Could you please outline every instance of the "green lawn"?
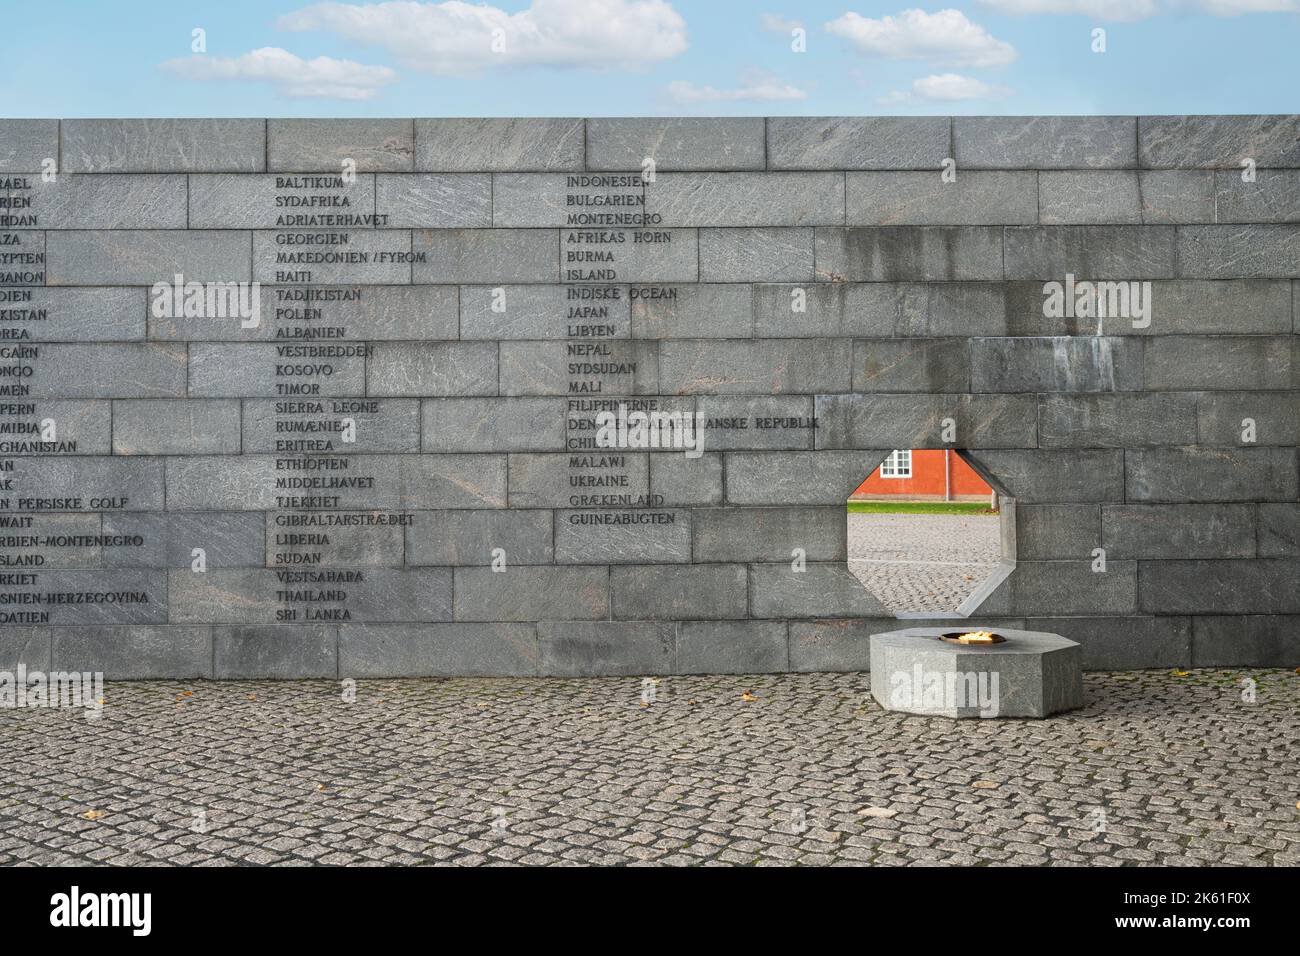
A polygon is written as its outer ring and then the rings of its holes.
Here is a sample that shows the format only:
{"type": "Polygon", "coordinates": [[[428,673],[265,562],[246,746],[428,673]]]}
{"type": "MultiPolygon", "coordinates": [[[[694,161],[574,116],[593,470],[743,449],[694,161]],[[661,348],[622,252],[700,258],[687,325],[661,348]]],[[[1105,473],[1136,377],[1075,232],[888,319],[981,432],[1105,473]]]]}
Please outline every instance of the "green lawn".
{"type": "Polygon", "coordinates": [[[979,502],[924,502],[902,501],[898,502],[884,501],[852,501],[847,503],[847,512],[852,513],[903,513],[936,514],[991,515],[997,514],[987,504],[979,502]]]}

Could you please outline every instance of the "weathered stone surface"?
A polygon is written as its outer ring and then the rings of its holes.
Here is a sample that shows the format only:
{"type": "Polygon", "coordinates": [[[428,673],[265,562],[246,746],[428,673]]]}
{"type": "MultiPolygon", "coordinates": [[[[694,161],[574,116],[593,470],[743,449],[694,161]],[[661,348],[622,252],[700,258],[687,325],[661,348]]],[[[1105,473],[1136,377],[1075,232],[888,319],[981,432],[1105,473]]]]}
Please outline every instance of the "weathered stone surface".
{"type": "Polygon", "coordinates": [[[262,283],[343,284],[350,283],[391,284],[412,283],[412,272],[420,266],[408,260],[412,253],[412,233],[402,230],[375,230],[362,228],[339,232],[307,229],[298,232],[257,230],[253,232],[253,278],[262,283]]]}
{"type": "Polygon", "coordinates": [[[1196,667],[1237,667],[1241,666],[1290,667],[1297,656],[1297,635],[1300,631],[1300,617],[1279,615],[1247,614],[1236,616],[1206,616],[1193,618],[1191,663],[1196,667]]]}
{"type": "Polygon", "coordinates": [[[1166,226],[1085,226],[1007,227],[1005,234],[1005,271],[1008,279],[1035,279],[1065,281],[1067,274],[1089,280],[1155,280],[1175,277],[1175,262],[1179,264],[1179,275],[1215,277],[1206,273],[1186,270],[1183,257],[1183,231],[1178,232],[1177,259],[1175,247],[1175,228],[1166,226]]]}
{"type": "Polygon", "coordinates": [[[714,451],[762,449],[777,450],[810,450],[815,446],[814,396],[726,396],[700,395],[695,400],[705,449],[714,451]]]}
{"type": "Polygon", "coordinates": [[[63,175],[54,183],[41,183],[30,191],[31,205],[26,211],[36,215],[39,227],[48,229],[187,229],[186,206],[186,177],[179,175],[139,175],[63,175]]]}
{"type": "Polygon", "coordinates": [[[111,455],[111,403],[107,401],[74,401],[41,400],[0,405],[0,455],[111,455]],[[54,433],[46,432],[51,425],[54,433]]]}
{"type": "Polygon", "coordinates": [[[48,344],[37,346],[30,362],[31,374],[23,377],[29,396],[35,398],[82,398],[103,399],[137,397],[185,397],[186,353],[183,345],[156,343],[145,344],[105,343],[101,344],[48,344]]]}
{"type": "Polygon", "coordinates": [[[802,549],[805,559],[813,561],[844,561],[847,557],[845,508],[841,505],[821,507],[734,507],[698,509],[692,512],[694,535],[692,557],[695,562],[735,562],[739,563],[793,561],[795,549],[802,549]]]}
{"type": "MultiPolygon", "coordinates": [[[[1206,223],[1215,221],[1215,198],[1214,175],[1211,171],[1173,170],[1143,170],[1138,173],[1142,210],[1142,221],[1151,224],[1171,224],[1206,223]]],[[[1085,659],[1088,654],[1085,644],[1085,659]]]]}
{"type": "Polygon", "coordinates": [[[57,163],[59,156],[59,121],[51,119],[0,119],[0,173],[40,172],[45,159],[53,159],[57,163]]]}
{"type": "Polygon", "coordinates": [[[502,342],[499,347],[500,372],[499,389],[504,396],[542,395],[561,396],[582,394],[651,395],[660,393],[659,357],[655,342],[624,340],[604,341],[502,342]]]}
{"type": "Polygon", "coordinates": [[[693,459],[674,454],[658,454],[649,456],[650,477],[650,493],[663,500],[664,504],[671,506],[690,506],[719,504],[723,499],[723,456],[719,454],[706,454],[701,457],[693,459]]]}
{"type": "Polygon", "coordinates": [[[100,514],[35,514],[7,517],[0,525],[0,573],[39,568],[54,570],[101,567],[104,549],[100,539],[102,520],[100,514]]]}
{"type": "Polygon", "coordinates": [[[1140,593],[1143,612],[1161,614],[1300,614],[1300,589],[1295,586],[1300,577],[1300,562],[1293,559],[1261,559],[1252,560],[1171,560],[1143,562],[1140,593]]]}
{"type": "Polygon", "coordinates": [[[1197,395],[1196,406],[1199,442],[1208,445],[1229,445],[1244,444],[1248,434],[1255,444],[1300,446],[1300,394],[1293,390],[1284,392],[1204,392],[1197,395]]]}
{"type": "MultiPolygon", "coordinates": [[[[201,174],[189,176],[188,221],[191,228],[224,229],[311,229],[328,227],[370,229],[375,225],[375,176],[362,174],[349,181],[337,172],[333,175],[296,176],[274,175],[201,174]],[[287,202],[306,203],[323,199],[335,204],[323,208],[282,204],[281,197],[287,202]]],[[[119,177],[130,181],[139,177],[119,177]]]]}
{"type": "Polygon", "coordinates": [[[132,400],[113,402],[113,453],[118,455],[237,454],[241,451],[240,403],[236,401],[193,401],[132,400]]]}
{"type": "Polygon", "coordinates": [[[385,225],[391,228],[415,228],[430,229],[487,227],[493,225],[493,179],[487,174],[382,174],[375,177],[375,213],[386,218],[385,225]]]}
{"type": "Polygon", "coordinates": [[[1069,116],[1065,117],[954,117],[953,135],[958,169],[1002,168],[1073,169],[1120,169],[1136,167],[1136,121],[1134,117],[1069,116]]]}
{"type": "Polygon", "coordinates": [[[1138,564],[1134,561],[1112,560],[1108,557],[1104,571],[1097,571],[1091,558],[1077,561],[1017,561],[1016,570],[1008,580],[1010,603],[1013,613],[1028,615],[1069,615],[1080,616],[1133,614],[1138,611],[1138,564]]]}
{"type": "MultiPolygon", "coordinates": [[[[365,395],[367,354],[370,347],[362,344],[318,345],[277,345],[269,343],[232,344],[200,343],[189,346],[189,395],[196,398],[252,397],[271,398],[291,393],[281,391],[287,386],[311,389],[297,394],[331,397],[365,395]]],[[[153,348],[184,348],[176,345],[158,345],[153,348]]]]}
{"type": "Polygon", "coordinates": [[[819,395],[816,400],[816,414],[818,421],[817,448],[941,447],[945,446],[944,432],[951,422],[955,428],[956,441],[965,446],[980,448],[1036,447],[1035,399],[1027,396],[962,395],[819,395]]]}
{"type": "Polygon", "coordinates": [[[330,626],[241,626],[237,627],[215,627],[212,634],[213,676],[219,678],[266,678],[289,679],[320,678],[334,679],[337,675],[337,628],[330,626]]]}
{"type": "Polygon", "coordinates": [[[511,508],[491,510],[433,511],[415,513],[406,531],[405,560],[408,565],[485,566],[492,564],[498,550],[504,552],[505,566],[547,564],[554,561],[553,536],[553,512],[546,510],[530,510],[511,508]]]}
{"type": "Polygon", "coordinates": [[[601,338],[628,338],[631,333],[629,290],[625,285],[593,286],[519,285],[485,286],[472,285],[460,287],[460,338],[492,340],[539,340],[566,339],[583,332],[601,338]]]}
{"type": "Polygon", "coordinates": [[[1243,504],[1135,504],[1131,505],[1102,505],[1102,538],[1108,558],[1253,558],[1256,550],[1256,533],[1255,506],[1243,504]]]}
{"type": "Polygon", "coordinates": [[[417,562],[405,562],[403,521],[410,516],[381,512],[353,512],[337,511],[320,514],[289,513],[283,512],[267,515],[265,525],[265,566],[277,569],[345,568],[349,569],[395,567],[417,562]]]}
{"type": "Polygon", "coordinates": [[[1138,122],[1138,140],[1141,166],[1153,168],[1240,168],[1243,160],[1251,159],[1260,167],[1294,167],[1300,165],[1300,116],[1142,116],[1138,122]]]}
{"type": "Polygon", "coordinates": [[[1293,449],[1269,448],[1218,448],[1187,447],[1131,450],[1125,453],[1126,500],[1159,502],[1270,501],[1295,500],[1300,489],[1297,480],[1297,461],[1293,449]]]}
{"type": "Polygon", "coordinates": [[[1258,507],[1258,521],[1259,525],[1258,550],[1260,557],[1300,557],[1300,505],[1289,503],[1260,503],[1258,507]]]}
{"type": "Polygon", "coordinates": [[[645,186],[645,212],[659,217],[657,225],[673,227],[724,226],[729,227],[759,227],[841,225],[845,223],[845,186],[843,173],[765,173],[711,172],[707,173],[664,173],[645,186]]]}
{"type": "Polygon", "coordinates": [[[426,400],[422,404],[422,439],[424,450],[436,452],[495,452],[564,451],[566,444],[565,401],[559,398],[451,398],[426,400]]]}
{"type": "Polygon", "coordinates": [[[1025,627],[1032,630],[1049,628],[1082,646],[1083,670],[1134,670],[1158,668],[1183,668],[1191,666],[1192,624],[1188,617],[1073,617],[1027,618],[1025,627]]]}
{"type": "Polygon", "coordinates": [[[606,174],[498,173],[491,178],[491,225],[497,227],[600,227],[604,226],[633,227],[647,226],[654,221],[646,218],[645,183],[640,173],[606,174]]]}
{"type": "Polygon", "coordinates": [[[268,171],[342,172],[346,162],[357,172],[380,172],[411,171],[414,167],[414,122],[408,119],[357,118],[353,119],[268,119],[266,121],[268,171]]]}
{"type": "Polygon", "coordinates": [[[559,233],[552,230],[456,229],[416,230],[412,235],[413,250],[425,254],[427,261],[415,263],[411,268],[411,281],[419,283],[509,283],[554,282],[559,280],[559,233]]]}
{"type": "Polygon", "coordinates": [[[211,628],[204,626],[137,625],[100,627],[61,627],[45,631],[51,640],[53,670],[102,673],[105,681],[202,678],[212,678],[213,648],[211,628]]]}
{"type": "Polygon", "coordinates": [[[688,285],[656,286],[632,286],[628,293],[630,301],[631,333],[635,338],[656,339],[687,338],[747,338],[754,334],[754,287],[749,284],[728,283],[718,284],[701,283],[688,285]]]}
{"type": "Polygon", "coordinates": [[[69,173],[234,172],[259,172],[266,168],[266,121],[258,119],[74,119],[61,122],[61,169],[69,173]]]}
{"type": "Polygon", "coordinates": [[[1040,172],[1038,180],[1038,221],[1045,225],[1136,224],[1143,222],[1138,176],[1135,171],[1078,171],[1040,172]]]}
{"type": "Polygon", "coordinates": [[[1039,222],[1038,176],[1032,172],[997,172],[970,172],[947,182],[932,172],[849,172],[845,184],[846,214],[842,222],[850,226],[907,226],[1031,224],[1039,222]]]}
{"type": "Polygon", "coordinates": [[[796,571],[789,561],[777,564],[756,564],[750,566],[751,610],[755,618],[806,618],[860,616],[881,617],[889,613],[876,597],[864,587],[843,562],[833,563],[808,562],[804,571],[796,571]]]}
{"type": "Polygon", "coordinates": [[[494,395],[497,391],[497,347],[492,343],[474,343],[402,342],[375,344],[367,361],[366,394],[380,396],[410,396],[417,397],[494,395]]]}
{"type": "MultiPolygon", "coordinates": [[[[816,278],[821,281],[877,282],[995,280],[1004,278],[1002,229],[982,227],[861,227],[848,228],[820,227],[815,230],[816,278]]],[[[790,277],[767,275],[762,278],[790,282],[790,277]]]]}
{"type": "Polygon", "coordinates": [[[389,678],[467,676],[495,677],[526,676],[538,673],[540,654],[535,625],[529,624],[478,623],[435,623],[431,624],[344,624],[338,628],[338,670],[341,678],[389,678]]]}
{"type": "Polygon", "coordinates": [[[680,625],[677,641],[677,673],[722,673],[749,674],[782,672],[788,670],[787,625],[783,622],[745,621],[741,622],[685,622],[680,625]]]}
{"type": "Polygon", "coordinates": [[[252,279],[248,234],[236,231],[214,230],[158,230],[80,231],[52,231],[47,238],[48,280],[49,285],[152,285],[159,282],[171,284],[178,273],[188,282],[246,282],[252,279]]]}
{"type": "Polygon", "coordinates": [[[6,326],[27,332],[32,342],[106,342],[144,340],[147,309],[147,289],[122,287],[76,288],[24,287],[15,289],[0,289],[0,319],[6,326]]]}
{"type": "Polygon", "coordinates": [[[1300,384],[1300,340],[1293,336],[1169,336],[1149,339],[1144,350],[1145,386],[1150,389],[1233,389],[1246,384],[1258,389],[1276,389],[1293,388],[1300,384]]]}
{"type": "Polygon", "coordinates": [[[676,628],[674,624],[590,622],[558,623],[542,622],[538,626],[542,671],[556,676],[585,677],[600,675],[661,675],[675,672],[676,628]]]}
{"type": "Polygon", "coordinates": [[[1039,445],[1044,448],[1095,447],[1133,448],[1146,446],[1194,444],[1197,440],[1197,402],[1194,395],[1176,394],[1125,393],[1101,395],[1042,395],[1039,401],[1039,445]]]}
{"type": "Polygon", "coordinates": [[[378,400],[313,398],[304,400],[278,401],[243,400],[242,440],[244,453],[290,452],[357,453],[415,453],[421,451],[420,401],[415,399],[382,399],[378,400]],[[353,442],[345,441],[349,421],[352,425],[353,442]]]}
{"type": "Polygon", "coordinates": [[[800,285],[759,284],[754,286],[754,323],[756,336],[789,338],[812,337],[906,337],[996,335],[1006,332],[1006,306],[1002,284],[957,282],[915,283],[869,282],[858,283],[822,282],[800,285]]]}
{"type": "Polygon", "coordinates": [[[1035,503],[1076,503],[1123,500],[1126,456],[1121,450],[1089,449],[1071,450],[1006,450],[972,451],[967,455],[983,473],[994,477],[1018,502],[1035,503]]]}
{"type": "Polygon", "coordinates": [[[697,230],[691,229],[615,232],[622,239],[612,239],[605,230],[571,229],[561,233],[561,281],[575,283],[598,282],[656,283],[693,282],[700,276],[700,250],[697,230]]]}
{"type": "Polygon", "coordinates": [[[726,454],[726,501],[731,504],[801,505],[806,504],[843,504],[856,487],[876,468],[892,449],[803,452],[735,452],[726,454]]]}
{"type": "Polygon", "coordinates": [[[742,564],[702,564],[683,567],[670,565],[616,566],[610,569],[610,586],[612,594],[612,616],[614,620],[693,620],[739,619],[747,616],[747,570],[742,564]]]}
{"type": "Polygon", "coordinates": [[[1101,546],[1100,510],[1098,504],[1031,504],[1018,501],[1016,505],[1016,560],[1084,559],[1091,556],[1094,549],[1101,546]]]}
{"type": "Polygon", "coordinates": [[[680,510],[617,509],[594,509],[577,511],[555,511],[555,561],[560,564],[627,564],[686,563],[692,560],[692,512],[680,510]]]}
{"type": "Polygon", "coordinates": [[[1220,171],[1214,174],[1216,223],[1292,223],[1300,221],[1300,169],[1258,170],[1254,182],[1244,182],[1239,171],[1220,171]]]}
{"type": "Polygon", "coordinates": [[[971,340],[971,388],[978,392],[1100,392],[1125,391],[1141,388],[1143,380],[1143,342],[1125,337],[1084,337],[1009,338],[978,338],[971,340]]]}
{"type": "Polygon", "coordinates": [[[1179,228],[1177,250],[1178,276],[1217,279],[1244,278],[1300,278],[1300,225],[1284,224],[1247,224],[1243,225],[1196,225],[1179,228]]]}
{"type": "Polygon", "coordinates": [[[511,171],[582,170],[584,161],[585,123],[582,119],[503,118],[484,119],[439,118],[415,120],[415,169],[423,171],[511,171]]]}
{"type": "Polygon", "coordinates": [[[196,560],[195,549],[201,549],[206,567],[210,569],[246,568],[261,567],[266,564],[266,521],[261,514],[244,512],[195,513],[175,512],[139,513],[109,513],[103,516],[103,534],[120,539],[120,543],[106,543],[102,550],[102,560],[105,567],[165,569],[192,569],[196,560]]]}
{"type": "Polygon", "coordinates": [[[657,171],[682,170],[732,170],[763,169],[765,164],[765,121],[761,118],[604,118],[587,120],[586,162],[589,170],[641,171],[645,159],[653,160],[657,171]]]}
{"type": "Polygon", "coordinates": [[[610,613],[610,569],[606,567],[528,567],[507,565],[506,570],[498,572],[486,567],[456,567],[455,572],[455,621],[566,621],[607,620],[610,613]]]}
{"type": "Polygon", "coordinates": [[[767,124],[767,149],[769,166],[773,169],[925,169],[938,170],[944,158],[950,155],[950,121],[943,117],[771,117],[767,124]]]}
{"type": "Polygon", "coordinates": [[[699,230],[699,280],[706,282],[811,281],[814,277],[814,242],[813,229],[804,227],[771,228],[708,228],[699,230]]]}
{"type": "Polygon", "coordinates": [[[637,506],[649,492],[649,457],[664,457],[612,449],[602,454],[510,454],[509,459],[509,507],[514,508],[556,508],[586,506],[600,507],[637,506]],[[600,477],[610,473],[621,479],[617,486],[585,485],[583,479],[600,477]]]}
{"type": "Polygon", "coordinates": [[[930,339],[911,339],[879,339],[859,340],[854,343],[853,374],[852,388],[856,392],[960,392],[970,388],[969,348],[966,338],[930,339]]]}
{"type": "Polygon", "coordinates": [[[19,512],[38,511],[90,511],[113,510],[149,511],[162,509],[164,502],[163,476],[165,463],[159,459],[87,457],[17,459],[6,476],[12,509],[19,512]]]}
{"type": "Polygon", "coordinates": [[[166,572],[148,570],[110,569],[106,570],[69,570],[35,571],[19,575],[6,582],[7,603],[1,619],[7,624],[91,625],[138,624],[160,624],[168,622],[169,606],[166,572]]]}
{"type": "Polygon", "coordinates": [[[755,340],[732,342],[679,340],[662,342],[659,347],[659,386],[666,394],[778,394],[790,392],[847,392],[851,386],[852,343],[842,340],[755,340]]]}

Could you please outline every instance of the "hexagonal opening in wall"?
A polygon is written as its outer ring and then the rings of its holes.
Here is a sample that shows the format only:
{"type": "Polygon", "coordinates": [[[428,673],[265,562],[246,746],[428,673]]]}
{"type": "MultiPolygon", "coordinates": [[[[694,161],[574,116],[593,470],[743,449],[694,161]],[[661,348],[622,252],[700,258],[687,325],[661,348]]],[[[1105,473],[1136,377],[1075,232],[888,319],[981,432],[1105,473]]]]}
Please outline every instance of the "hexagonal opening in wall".
{"type": "Polygon", "coordinates": [[[1015,500],[961,451],[953,449],[901,449],[892,451],[850,496],[847,505],[847,566],[864,587],[898,618],[960,618],[972,615],[1015,568],[1015,500]]]}

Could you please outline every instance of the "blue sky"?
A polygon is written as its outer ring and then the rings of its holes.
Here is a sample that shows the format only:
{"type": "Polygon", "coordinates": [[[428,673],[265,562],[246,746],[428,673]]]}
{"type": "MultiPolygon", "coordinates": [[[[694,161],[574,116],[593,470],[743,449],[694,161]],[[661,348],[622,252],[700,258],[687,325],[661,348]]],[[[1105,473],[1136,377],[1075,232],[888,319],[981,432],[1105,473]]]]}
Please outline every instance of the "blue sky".
{"type": "Polygon", "coordinates": [[[1300,111],[1300,0],[975,0],[963,3],[874,3],[834,0],[496,0],[490,2],[313,3],[271,0],[83,2],[44,0],[5,14],[5,55],[0,60],[0,114],[11,116],[304,116],[1000,114],[1293,113],[1300,111]],[[794,53],[790,30],[806,30],[806,52],[794,53]],[[207,51],[192,53],[192,30],[203,29],[207,51]],[[1095,29],[1105,30],[1105,53],[1093,52],[1095,29]]]}

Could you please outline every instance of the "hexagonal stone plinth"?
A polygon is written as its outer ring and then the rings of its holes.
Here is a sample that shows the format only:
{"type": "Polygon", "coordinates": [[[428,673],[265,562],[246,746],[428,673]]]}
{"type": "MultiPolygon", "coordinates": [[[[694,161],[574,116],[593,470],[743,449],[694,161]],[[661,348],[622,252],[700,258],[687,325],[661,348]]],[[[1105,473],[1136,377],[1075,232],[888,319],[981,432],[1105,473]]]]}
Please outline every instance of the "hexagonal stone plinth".
{"type": "Polygon", "coordinates": [[[887,710],[950,717],[1042,717],[1082,706],[1081,645],[1055,634],[999,628],[995,630],[1006,642],[984,646],[951,644],[940,639],[943,634],[974,629],[969,627],[915,628],[870,635],[871,695],[887,710]]]}

